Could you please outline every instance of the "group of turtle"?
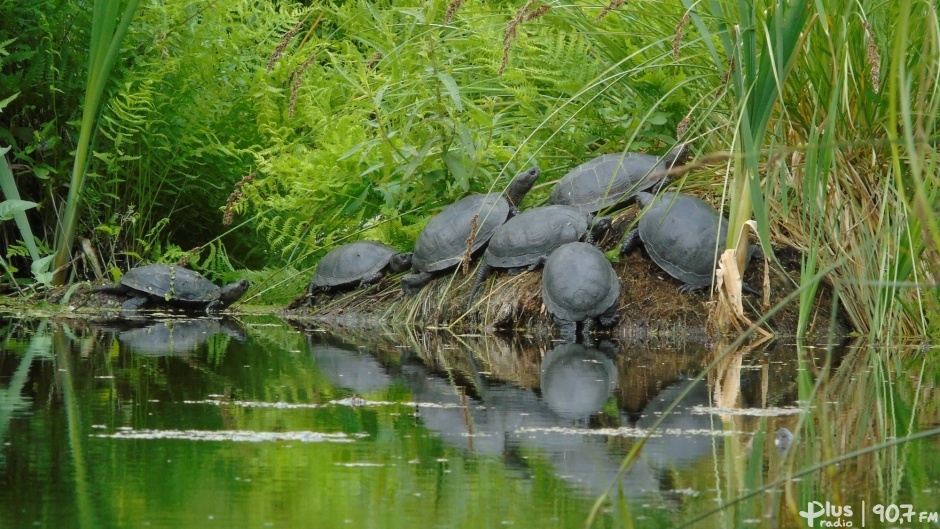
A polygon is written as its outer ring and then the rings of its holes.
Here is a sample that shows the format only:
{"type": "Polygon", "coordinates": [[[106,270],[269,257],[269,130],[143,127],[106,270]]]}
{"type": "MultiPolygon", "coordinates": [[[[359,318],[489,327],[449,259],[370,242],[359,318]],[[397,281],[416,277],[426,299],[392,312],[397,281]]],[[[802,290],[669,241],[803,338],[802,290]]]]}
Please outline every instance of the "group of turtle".
{"type": "Polygon", "coordinates": [[[711,286],[716,248],[723,246],[727,235],[727,222],[707,202],[685,194],[672,192],[650,193],[665,184],[669,169],[684,162],[688,148],[683,143],[664,157],[632,152],[603,155],[578,166],[556,183],[546,205],[519,212],[519,205],[541,174],[536,166],[515,176],[503,193],[473,194],[447,206],[430,220],[419,236],[412,253],[401,252],[387,245],[372,241],[360,241],[336,247],[321,260],[307,290],[312,305],[316,293],[374,284],[388,271],[395,273],[411,270],[401,281],[403,292],[413,296],[434,277],[455,267],[468,257],[484,252],[468,301],[469,310],[481,285],[493,270],[502,269],[514,274],[542,267],[542,300],[566,336],[576,335],[579,321],[586,336],[596,322],[608,327],[616,324],[621,281],[603,252],[593,244],[611,227],[610,218],[597,216],[598,212],[635,200],[645,210],[635,230],[624,239],[619,252],[627,253],[642,243],[653,260],[669,274],[683,282],[682,292],[711,286]]]}
{"type": "MultiPolygon", "coordinates": [[[[395,273],[411,270],[401,281],[403,292],[414,296],[433,278],[483,251],[482,258],[469,298],[469,310],[482,283],[493,270],[502,269],[514,274],[543,267],[541,288],[543,302],[567,338],[577,334],[577,324],[582,322],[582,333],[588,335],[595,323],[610,327],[618,322],[619,278],[604,253],[594,243],[611,227],[610,219],[596,214],[635,199],[643,211],[635,230],[625,237],[619,248],[622,255],[642,243],[653,261],[682,284],[681,292],[711,286],[716,249],[725,245],[728,223],[705,201],[679,192],[655,192],[666,183],[669,168],[684,163],[688,148],[682,143],[663,158],[632,152],[602,155],[575,168],[554,185],[547,205],[520,212],[519,205],[541,174],[537,166],[516,175],[503,193],[473,194],[445,207],[426,224],[410,254],[375,241],[360,241],[336,247],[321,260],[306,292],[311,305],[317,293],[374,284],[388,271],[395,273]]],[[[123,308],[136,309],[156,301],[208,311],[224,309],[248,291],[248,282],[244,280],[220,288],[196,272],[172,265],[149,265],[130,270],[115,284],[97,290],[130,296],[123,308]]]]}

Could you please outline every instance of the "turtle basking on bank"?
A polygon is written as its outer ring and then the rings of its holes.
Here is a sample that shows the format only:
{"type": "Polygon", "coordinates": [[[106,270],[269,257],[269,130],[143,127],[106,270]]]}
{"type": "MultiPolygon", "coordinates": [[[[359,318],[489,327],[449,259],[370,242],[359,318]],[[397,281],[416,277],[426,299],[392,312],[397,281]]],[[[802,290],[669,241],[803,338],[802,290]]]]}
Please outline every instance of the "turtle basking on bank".
{"type": "Polygon", "coordinates": [[[577,322],[583,322],[582,335],[588,340],[595,321],[606,327],[614,326],[620,320],[617,311],[620,291],[620,279],[602,251],[590,244],[582,242],[573,242],[562,245],[552,252],[545,263],[542,276],[542,291],[543,303],[552,314],[565,340],[577,341],[577,322]]]}
{"type": "Polygon", "coordinates": [[[663,157],[633,152],[616,153],[599,156],[576,167],[559,180],[552,189],[548,203],[569,206],[587,213],[593,213],[627,201],[640,191],[646,191],[665,178],[667,169],[684,164],[689,152],[688,144],[681,143],[663,157]]]}
{"type": "MultiPolygon", "coordinates": [[[[683,283],[678,290],[684,293],[711,287],[715,275],[717,254],[725,248],[728,235],[728,222],[708,203],[696,197],[676,192],[665,192],[658,196],[641,191],[637,196],[637,204],[644,209],[637,228],[628,234],[621,245],[620,253],[624,254],[642,244],[653,261],[670,275],[683,283]]],[[[745,284],[743,289],[754,294],[756,290],[745,284]]],[[[748,261],[754,252],[752,247],[748,254],[748,261]]]]}
{"type": "Polygon", "coordinates": [[[518,212],[518,206],[540,175],[540,168],[534,167],[517,175],[503,193],[476,194],[468,196],[446,207],[430,220],[417,239],[412,258],[412,274],[402,279],[402,287],[406,294],[415,295],[430,281],[434,273],[445,271],[460,263],[468,251],[471,255],[487,244],[497,228],[518,212]]]}
{"type": "Polygon", "coordinates": [[[131,269],[124,274],[118,283],[99,287],[94,292],[131,296],[122,306],[126,310],[135,310],[143,308],[150,304],[163,304],[186,309],[203,310],[207,313],[214,310],[223,310],[240,298],[249,289],[249,282],[244,279],[220,288],[205,277],[197,272],[174,265],[152,264],[131,269]]]}
{"type": "Polygon", "coordinates": [[[313,305],[313,296],[319,292],[327,292],[349,287],[359,288],[379,282],[387,270],[396,273],[404,271],[411,267],[412,254],[400,252],[394,248],[379,242],[371,241],[358,241],[342,245],[332,250],[320,260],[308,288],[309,302],[313,305]]]}
{"type": "Polygon", "coordinates": [[[490,273],[497,268],[507,269],[511,275],[542,266],[550,253],[562,244],[583,240],[593,244],[595,236],[599,236],[610,227],[610,220],[606,217],[597,219],[568,206],[548,205],[527,210],[510,219],[496,229],[485,251],[470,294],[467,306],[469,310],[480,286],[490,273]]]}

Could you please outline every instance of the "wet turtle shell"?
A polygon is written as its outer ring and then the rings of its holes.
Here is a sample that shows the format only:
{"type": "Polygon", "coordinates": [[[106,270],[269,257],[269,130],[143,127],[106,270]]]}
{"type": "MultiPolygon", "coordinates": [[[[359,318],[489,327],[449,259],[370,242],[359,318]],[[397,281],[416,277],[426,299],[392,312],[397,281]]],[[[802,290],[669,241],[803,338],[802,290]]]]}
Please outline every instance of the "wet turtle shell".
{"type": "Polygon", "coordinates": [[[590,244],[581,242],[572,242],[560,246],[550,254],[544,266],[542,281],[543,302],[550,312],[559,319],[577,322],[607,314],[616,309],[620,291],[620,280],[603,252],[590,244]]]}
{"type": "Polygon", "coordinates": [[[384,271],[389,268],[396,272],[406,270],[410,265],[410,254],[404,254],[392,247],[379,242],[371,241],[358,241],[337,247],[321,259],[310,284],[310,289],[327,289],[345,286],[353,284],[370,283],[380,279],[384,271]]]}
{"type": "Polygon", "coordinates": [[[475,216],[477,228],[472,242],[471,253],[477,251],[488,242],[498,226],[502,225],[510,215],[510,203],[499,193],[488,193],[468,196],[446,207],[430,220],[416,241],[412,261],[412,265],[415,270],[423,272],[434,272],[444,270],[457,265],[462,259],[467,249],[467,239],[472,235],[471,227],[475,216]]]}
{"type": "Polygon", "coordinates": [[[587,234],[589,226],[589,216],[571,207],[556,205],[549,205],[528,210],[511,219],[496,229],[482,258],[487,265],[498,268],[528,267],[541,261],[556,248],[565,243],[579,241],[587,234]]]}
{"type": "Polygon", "coordinates": [[[674,165],[683,163],[688,151],[686,145],[682,144],[664,157],[634,152],[618,153],[603,155],[577,166],[558,181],[552,190],[549,199],[549,204],[567,205],[578,209],[583,212],[593,213],[631,199],[637,192],[647,190],[664,178],[666,169],[674,165]]]}
{"type": "Polygon", "coordinates": [[[696,197],[676,192],[665,192],[658,196],[643,192],[637,194],[637,203],[645,209],[638,223],[638,235],[651,259],[668,274],[686,284],[683,290],[707,287],[713,283],[716,265],[716,250],[720,253],[725,247],[728,234],[728,222],[708,203],[696,197]]]}
{"type": "Polygon", "coordinates": [[[539,167],[533,167],[516,175],[503,193],[476,194],[468,196],[446,207],[429,221],[417,238],[412,259],[412,274],[402,279],[402,288],[408,294],[414,295],[431,280],[434,272],[443,271],[458,265],[467,253],[472,255],[486,245],[498,226],[502,225],[508,218],[518,212],[518,206],[540,175],[539,167]]]}

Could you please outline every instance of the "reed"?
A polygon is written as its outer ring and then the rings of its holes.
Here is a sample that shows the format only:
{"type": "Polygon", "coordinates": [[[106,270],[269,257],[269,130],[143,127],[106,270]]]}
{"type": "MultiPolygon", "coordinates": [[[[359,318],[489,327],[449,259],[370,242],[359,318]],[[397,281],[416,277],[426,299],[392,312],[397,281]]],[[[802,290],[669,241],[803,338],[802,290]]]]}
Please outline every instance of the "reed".
{"type": "Polygon", "coordinates": [[[81,126],[76,149],[69,190],[62,217],[59,221],[55,243],[55,256],[53,260],[53,284],[62,285],[67,279],[67,265],[74,240],[80,212],[80,203],[95,130],[106,85],[119,53],[122,42],[141,0],[129,0],[122,6],[121,0],[95,0],[93,6],[91,41],[88,56],[88,72],[82,113],[81,126]]]}

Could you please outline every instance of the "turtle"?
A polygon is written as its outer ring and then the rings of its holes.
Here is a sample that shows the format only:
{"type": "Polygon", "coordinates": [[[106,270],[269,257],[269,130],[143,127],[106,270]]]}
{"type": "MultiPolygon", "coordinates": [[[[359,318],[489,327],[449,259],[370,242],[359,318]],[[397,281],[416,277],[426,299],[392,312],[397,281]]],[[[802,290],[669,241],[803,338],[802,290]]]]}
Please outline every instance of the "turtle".
{"type": "Polygon", "coordinates": [[[534,167],[518,174],[503,193],[476,194],[468,196],[446,207],[431,219],[419,235],[415,245],[412,260],[412,274],[402,278],[402,287],[406,294],[414,295],[429,282],[435,272],[440,272],[453,267],[462,261],[465,253],[473,254],[485,246],[497,228],[518,212],[518,206],[541,174],[539,167],[534,167]],[[477,227],[474,233],[473,225],[477,227]]]}
{"type": "Polygon", "coordinates": [[[174,265],[152,264],[131,269],[124,274],[118,283],[97,288],[96,292],[131,296],[122,306],[126,310],[136,310],[144,307],[151,303],[162,302],[182,308],[203,309],[208,313],[213,310],[223,310],[241,297],[249,289],[249,282],[243,279],[220,288],[205,277],[197,272],[174,265]]]}
{"type": "Polygon", "coordinates": [[[548,205],[531,209],[523,212],[497,227],[483,255],[468,301],[468,311],[472,304],[479,287],[494,268],[507,268],[512,275],[528,270],[534,270],[543,265],[549,254],[556,248],[565,243],[583,240],[593,244],[595,234],[599,235],[610,228],[610,219],[606,217],[594,220],[593,215],[583,213],[572,207],[559,205],[548,205]],[[593,221],[594,227],[589,229],[593,221]]]}
{"type": "MultiPolygon", "coordinates": [[[[665,192],[658,196],[641,191],[637,196],[637,203],[645,210],[639,220],[638,226],[625,237],[620,248],[621,255],[629,252],[642,243],[652,260],[668,274],[682,282],[679,291],[685,293],[710,287],[714,279],[716,264],[716,251],[725,247],[728,234],[728,222],[708,203],[696,197],[676,192],[665,192]]],[[[748,292],[755,292],[750,286],[744,286],[748,292]]],[[[753,252],[752,248],[748,255],[748,260],[753,252]]]]}
{"type": "Polygon", "coordinates": [[[599,411],[607,401],[617,384],[618,370],[611,356],[592,346],[574,343],[564,343],[557,345],[543,356],[541,363],[540,389],[542,398],[551,409],[561,417],[568,419],[580,419],[589,417],[599,411]]]}
{"type": "Polygon", "coordinates": [[[405,271],[411,267],[412,254],[400,252],[391,246],[378,242],[365,240],[342,245],[332,250],[320,260],[308,288],[309,299],[311,304],[315,293],[336,290],[351,286],[359,288],[378,282],[383,276],[387,269],[395,273],[405,271]]]}
{"type": "Polygon", "coordinates": [[[552,189],[548,203],[571,206],[587,213],[594,213],[631,199],[637,192],[648,190],[664,178],[668,169],[684,163],[688,155],[688,144],[682,142],[662,158],[644,153],[630,152],[601,155],[576,167],[560,179],[552,189]]]}
{"type": "Polygon", "coordinates": [[[562,336],[568,341],[575,341],[577,337],[577,322],[583,322],[582,334],[588,341],[595,321],[606,327],[614,326],[620,320],[617,311],[620,291],[620,280],[604,253],[593,245],[583,242],[571,242],[560,246],[550,254],[544,265],[542,280],[542,292],[543,302],[561,329],[562,336]]]}

